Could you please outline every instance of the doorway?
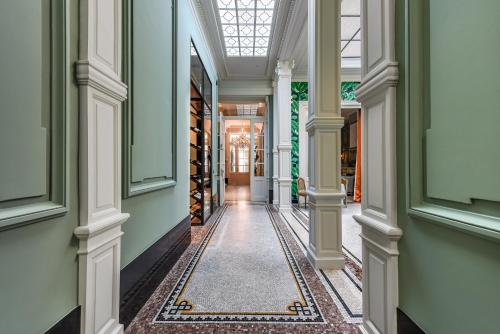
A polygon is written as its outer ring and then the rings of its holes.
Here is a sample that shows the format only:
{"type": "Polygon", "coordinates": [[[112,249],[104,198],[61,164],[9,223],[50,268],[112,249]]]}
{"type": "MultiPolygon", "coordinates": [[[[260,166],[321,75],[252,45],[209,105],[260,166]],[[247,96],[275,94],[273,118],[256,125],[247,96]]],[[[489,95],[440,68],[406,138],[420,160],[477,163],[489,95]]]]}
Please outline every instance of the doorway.
{"type": "Polygon", "coordinates": [[[224,162],[220,166],[225,170],[220,172],[225,175],[224,179],[220,181],[224,183],[224,199],[228,201],[241,201],[264,202],[267,200],[268,186],[266,161],[267,151],[267,132],[265,119],[262,117],[221,116],[221,134],[223,134],[224,162]]]}
{"type": "Polygon", "coordinates": [[[251,156],[250,158],[251,137],[250,132],[251,124],[250,120],[244,119],[239,120],[226,120],[225,124],[226,132],[225,140],[227,149],[226,154],[226,175],[227,175],[225,196],[227,201],[250,201],[250,166],[251,156]]]}

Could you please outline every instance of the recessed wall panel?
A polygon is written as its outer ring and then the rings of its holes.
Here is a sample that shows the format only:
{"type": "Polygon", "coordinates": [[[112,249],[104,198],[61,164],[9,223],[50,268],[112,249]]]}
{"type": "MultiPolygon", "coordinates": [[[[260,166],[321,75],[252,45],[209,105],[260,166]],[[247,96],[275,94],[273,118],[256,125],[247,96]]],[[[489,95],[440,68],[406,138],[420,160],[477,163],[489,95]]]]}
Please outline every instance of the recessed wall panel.
{"type": "Polygon", "coordinates": [[[429,111],[426,136],[426,175],[427,197],[471,204],[474,199],[500,202],[500,130],[500,105],[497,100],[500,93],[500,84],[498,77],[500,66],[498,59],[500,52],[499,34],[500,30],[500,22],[497,17],[500,12],[500,2],[491,0],[461,1],[459,5],[453,0],[428,1],[429,11],[428,53],[429,61],[429,111]]]}
{"type": "Polygon", "coordinates": [[[175,49],[175,0],[153,0],[147,1],[129,0],[126,5],[129,11],[127,19],[127,32],[128,56],[126,60],[126,75],[129,88],[129,99],[126,110],[126,121],[128,125],[124,134],[124,138],[129,149],[124,158],[127,163],[127,169],[125,173],[127,180],[125,188],[129,195],[159,188],[175,182],[175,151],[176,111],[174,91],[175,69],[174,59],[175,49]]]}
{"type": "Polygon", "coordinates": [[[48,191],[47,178],[47,160],[49,135],[47,131],[49,126],[50,112],[50,91],[44,90],[44,86],[50,87],[50,74],[43,67],[50,63],[50,50],[43,47],[43,43],[49,43],[50,39],[48,35],[50,8],[48,2],[17,0],[6,0],[0,2],[0,42],[2,46],[0,54],[0,72],[3,78],[0,88],[0,154],[2,162],[0,166],[0,201],[4,201],[46,195],[48,191]]]}

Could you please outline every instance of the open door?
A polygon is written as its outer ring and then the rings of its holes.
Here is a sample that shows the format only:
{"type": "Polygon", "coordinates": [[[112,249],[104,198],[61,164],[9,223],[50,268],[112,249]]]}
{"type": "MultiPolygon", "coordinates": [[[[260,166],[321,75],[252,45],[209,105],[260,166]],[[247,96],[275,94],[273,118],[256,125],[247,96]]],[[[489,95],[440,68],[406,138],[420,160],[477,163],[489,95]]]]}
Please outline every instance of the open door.
{"type": "Polygon", "coordinates": [[[226,133],[225,129],[224,118],[222,114],[220,115],[219,144],[219,205],[222,205],[224,203],[225,195],[225,172],[226,158],[225,149],[226,133]]]}
{"type": "Polygon", "coordinates": [[[251,144],[250,179],[251,201],[266,202],[267,200],[268,189],[267,180],[267,167],[266,163],[267,155],[266,156],[267,150],[266,148],[267,144],[267,123],[263,120],[259,120],[251,119],[251,144]]]}

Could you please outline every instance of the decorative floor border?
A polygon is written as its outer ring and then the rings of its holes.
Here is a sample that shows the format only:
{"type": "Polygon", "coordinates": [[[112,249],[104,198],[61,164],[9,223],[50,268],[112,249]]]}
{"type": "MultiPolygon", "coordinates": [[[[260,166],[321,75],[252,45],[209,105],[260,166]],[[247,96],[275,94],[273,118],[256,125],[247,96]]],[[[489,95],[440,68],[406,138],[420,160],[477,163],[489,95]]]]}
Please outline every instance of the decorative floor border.
{"type": "MultiPolygon", "coordinates": [[[[348,302],[344,300],[341,293],[338,290],[323,269],[315,270],[315,271],[344,317],[348,323],[362,323],[362,314],[360,313],[353,312],[348,305],[348,302]]],[[[346,260],[346,268],[341,271],[360,293],[362,292],[361,282],[361,267],[350,258],[348,251],[344,246],[344,257],[346,260]]],[[[297,233],[286,217],[282,214],[279,214],[279,218],[285,223],[295,240],[301,247],[301,248],[305,255],[307,252],[307,246],[297,233]]],[[[305,231],[309,232],[308,226],[306,226],[302,220],[292,211],[292,216],[305,231]]]]}
{"type": "Polygon", "coordinates": [[[181,323],[185,322],[194,323],[213,323],[240,322],[263,323],[300,323],[305,324],[309,323],[324,324],[325,320],[292,252],[277,222],[268,205],[262,204],[254,204],[264,206],[277,236],[293,277],[298,289],[302,296],[302,300],[293,302],[292,304],[288,305],[288,309],[281,313],[257,312],[248,313],[228,312],[202,312],[198,313],[193,310],[194,306],[189,301],[182,299],[182,295],[186,289],[195,270],[216,230],[220,224],[222,218],[227,209],[232,204],[225,204],[221,211],[180,277],[172,291],[162,306],[154,319],[154,323],[181,323]]]}

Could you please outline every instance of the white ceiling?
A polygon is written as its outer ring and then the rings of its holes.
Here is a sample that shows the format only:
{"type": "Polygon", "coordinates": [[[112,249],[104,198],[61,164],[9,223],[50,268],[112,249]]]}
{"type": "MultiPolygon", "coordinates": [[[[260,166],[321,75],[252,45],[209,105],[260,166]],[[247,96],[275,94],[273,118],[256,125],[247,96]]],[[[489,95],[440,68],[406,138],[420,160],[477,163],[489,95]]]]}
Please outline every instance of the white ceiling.
{"type": "MultiPolygon", "coordinates": [[[[204,27],[208,44],[211,48],[221,84],[225,83],[229,90],[235,91],[238,89],[231,89],[233,80],[239,85],[249,80],[263,82],[273,80],[277,59],[290,59],[294,61],[293,75],[295,80],[307,80],[307,0],[276,0],[273,23],[268,52],[266,57],[231,57],[226,55],[224,36],[219,16],[217,0],[191,0],[195,3],[201,23],[204,27]]],[[[342,52],[342,68],[344,80],[359,80],[360,72],[360,58],[359,24],[360,0],[342,0],[341,32],[342,38],[341,47],[344,48],[342,52]]],[[[241,85],[238,95],[244,96],[244,89],[241,85]]]]}

